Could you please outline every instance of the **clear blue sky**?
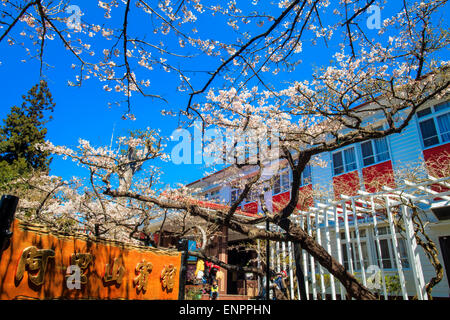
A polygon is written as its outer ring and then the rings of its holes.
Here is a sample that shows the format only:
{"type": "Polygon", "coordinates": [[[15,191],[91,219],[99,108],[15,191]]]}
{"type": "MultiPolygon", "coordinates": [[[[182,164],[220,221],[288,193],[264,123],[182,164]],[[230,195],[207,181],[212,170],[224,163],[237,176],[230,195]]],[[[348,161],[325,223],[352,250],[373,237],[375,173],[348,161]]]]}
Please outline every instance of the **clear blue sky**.
{"type": "MultiPolygon", "coordinates": [[[[105,92],[102,88],[105,83],[100,82],[96,79],[92,78],[84,82],[82,87],[70,87],[66,84],[68,80],[74,81],[75,74],[69,65],[76,62],[61,45],[60,41],[47,41],[45,53],[45,58],[52,66],[45,69],[45,76],[54,99],[56,105],[52,121],[47,124],[48,130],[47,138],[56,145],[77,146],[79,137],[88,140],[95,146],[109,145],[113,129],[115,137],[126,134],[131,129],[144,129],[148,127],[160,129],[164,135],[169,136],[178,126],[178,117],[169,117],[160,115],[161,109],[171,109],[178,110],[187,105],[187,95],[178,95],[174,89],[172,74],[168,75],[164,72],[149,74],[153,89],[168,100],[168,103],[158,99],[145,98],[134,92],[132,99],[132,111],[136,117],[136,121],[120,119],[126,110],[124,105],[120,107],[113,105],[108,107],[108,102],[124,99],[123,95],[117,95],[105,92]]],[[[35,84],[39,81],[39,64],[37,60],[31,60],[25,63],[20,61],[26,57],[24,49],[18,46],[11,46],[3,42],[0,46],[0,75],[1,79],[0,92],[2,99],[0,106],[0,118],[4,119],[12,106],[21,104],[23,95],[35,84]]],[[[176,182],[187,183],[200,178],[204,172],[199,165],[183,165],[179,166],[164,163],[166,175],[164,180],[170,183],[176,182]]],[[[73,162],[55,157],[51,165],[51,174],[69,178],[73,176],[86,176],[86,170],[76,166],[73,162]]],[[[74,1],[84,12],[86,21],[109,21],[102,19],[104,11],[96,6],[97,1],[74,1]]],[[[119,20],[123,15],[114,10],[110,22],[114,23],[116,16],[119,20]]],[[[148,21],[142,20],[138,23],[131,24],[135,28],[143,27],[148,21]]],[[[15,29],[15,35],[21,32],[22,28],[15,29]]],[[[97,50],[96,55],[102,55],[101,50],[97,50]]],[[[100,34],[95,39],[102,39],[100,34]]],[[[167,149],[170,154],[171,145],[167,149]]],[[[132,8],[132,13],[137,10],[132,8]]]]}
{"type": "MultiPolygon", "coordinates": [[[[67,80],[74,80],[74,74],[70,66],[75,61],[62,47],[60,41],[47,41],[45,57],[53,66],[45,69],[45,76],[56,103],[52,121],[48,123],[48,139],[56,145],[77,146],[79,138],[87,139],[94,145],[109,145],[113,128],[116,136],[126,134],[127,130],[150,127],[161,129],[162,133],[169,136],[177,126],[179,118],[160,115],[160,109],[184,109],[188,100],[187,94],[180,94],[175,91],[172,83],[173,79],[165,73],[156,71],[148,75],[153,86],[159,94],[167,98],[169,103],[156,99],[145,98],[136,93],[132,97],[132,108],[137,120],[133,121],[120,119],[126,107],[108,106],[108,102],[114,101],[117,97],[102,90],[104,84],[94,79],[85,81],[82,87],[68,87],[67,80]]],[[[10,46],[3,42],[0,46],[0,77],[1,81],[0,92],[2,99],[0,106],[0,119],[5,118],[11,106],[22,104],[21,96],[39,81],[39,64],[35,59],[26,63],[20,62],[25,56],[24,49],[18,46],[10,46]]],[[[331,57],[324,51],[318,51],[304,43],[304,51],[301,57],[303,64],[290,79],[286,78],[276,79],[281,81],[296,79],[303,80],[311,75],[311,67],[326,64],[331,57]]],[[[203,165],[175,165],[170,163],[164,165],[165,176],[164,180],[168,183],[180,182],[187,183],[203,177],[204,171],[203,165]]],[[[51,174],[69,178],[73,176],[85,176],[86,171],[69,161],[55,158],[51,165],[51,174]]],[[[103,10],[97,7],[97,1],[72,1],[79,6],[85,14],[84,19],[91,21],[103,16],[103,10]]],[[[221,33],[213,28],[210,21],[199,21],[199,27],[217,35],[226,35],[231,29],[221,33]]],[[[194,62],[191,68],[211,70],[213,66],[207,59],[194,62]]],[[[139,23],[134,22],[130,28],[142,28],[149,22],[141,16],[137,16],[139,23]]],[[[198,73],[192,75],[199,86],[204,75],[198,73]]],[[[113,10],[113,24],[115,17],[121,18],[122,14],[113,10]]],[[[22,31],[20,27],[14,31],[16,35],[22,31]]],[[[174,143],[168,145],[169,154],[174,143]]],[[[328,53],[338,49],[330,47],[328,53]]],[[[137,8],[132,8],[133,15],[137,8]]],[[[96,55],[103,55],[98,50],[96,55]]]]}

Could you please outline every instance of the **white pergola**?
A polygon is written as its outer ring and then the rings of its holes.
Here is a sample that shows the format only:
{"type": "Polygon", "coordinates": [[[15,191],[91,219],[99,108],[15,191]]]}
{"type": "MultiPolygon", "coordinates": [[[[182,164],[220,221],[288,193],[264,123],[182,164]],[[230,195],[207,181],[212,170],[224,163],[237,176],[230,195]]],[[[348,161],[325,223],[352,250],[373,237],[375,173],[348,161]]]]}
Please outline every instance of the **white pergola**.
{"type": "MultiPolygon", "coordinates": [[[[356,196],[347,196],[343,195],[339,201],[331,201],[324,203],[317,203],[306,211],[298,211],[297,215],[291,217],[291,221],[305,227],[309,235],[315,234],[315,240],[343,265],[343,255],[341,243],[356,243],[356,252],[352,252],[354,247],[350,245],[345,246],[349,272],[355,274],[355,263],[359,263],[361,279],[363,284],[370,289],[378,289],[386,300],[388,296],[385,280],[385,272],[381,260],[382,254],[378,229],[380,222],[387,223],[388,234],[391,241],[396,270],[398,274],[403,299],[407,300],[406,280],[399,250],[398,237],[393,215],[397,213],[401,214],[404,226],[407,254],[412,273],[416,295],[419,300],[427,300],[424,278],[413,227],[411,205],[417,206],[426,212],[437,207],[450,206],[450,177],[440,179],[429,176],[426,181],[419,183],[405,181],[403,186],[395,189],[384,187],[382,192],[370,193],[360,191],[356,196]],[[359,224],[368,224],[373,228],[376,254],[379,258],[376,263],[365,269],[362,246],[360,236],[359,224]],[[354,232],[355,238],[350,237],[350,227],[354,232]],[[333,252],[331,242],[335,241],[335,249],[333,252]],[[345,235],[342,239],[341,232],[345,235]]],[[[305,278],[306,297],[316,299],[319,293],[324,300],[327,294],[335,301],[339,294],[342,300],[346,298],[345,289],[340,283],[337,289],[333,275],[329,274],[329,291],[325,287],[325,277],[327,270],[319,265],[317,275],[316,260],[304,250],[302,251],[303,271],[305,278]]],[[[294,298],[293,272],[294,268],[293,257],[293,246],[291,242],[285,243],[276,242],[271,247],[271,268],[278,272],[282,270],[289,270],[290,280],[290,295],[294,298]],[[289,257],[288,264],[281,256],[289,257]]],[[[273,230],[282,231],[277,227],[273,226],[273,230]]],[[[300,294],[297,287],[297,296],[300,300],[300,294]]]]}

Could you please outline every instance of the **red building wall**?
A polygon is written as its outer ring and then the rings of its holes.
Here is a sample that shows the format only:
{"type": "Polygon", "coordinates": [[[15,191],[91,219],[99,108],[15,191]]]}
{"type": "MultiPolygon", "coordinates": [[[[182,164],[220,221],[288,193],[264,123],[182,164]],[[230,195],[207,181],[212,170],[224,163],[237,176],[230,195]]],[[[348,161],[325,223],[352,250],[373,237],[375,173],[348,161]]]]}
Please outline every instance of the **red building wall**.
{"type": "Polygon", "coordinates": [[[333,177],[333,186],[335,197],[336,199],[340,199],[340,195],[343,194],[350,196],[356,195],[358,190],[360,189],[360,184],[359,175],[357,170],[351,172],[337,176],[333,177]]]}
{"type": "MultiPolygon", "coordinates": [[[[450,172],[450,143],[449,143],[435,147],[427,149],[423,151],[424,158],[427,170],[430,175],[436,178],[442,178],[448,176],[450,172]]],[[[444,192],[450,190],[440,185],[432,185],[431,189],[438,192],[444,192]]]]}
{"type": "Polygon", "coordinates": [[[280,211],[286,206],[290,199],[290,191],[286,191],[286,192],[275,195],[272,198],[272,206],[273,212],[278,212],[280,211]]]}
{"type": "MultiPolygon", "coordinates": [[[[309,207],[313,205],[314,201],[313,196],[313,191],[312,184],[308,184],[299,188],[299,199],[297,207],[298,210],[306,211],[309,207]]],[[[275,195],[272,198],[273,212],[278,212],[282,210],[288,203],[290,199],[290,191],[286,191],[286,192],[275,195]]]]}
{"type": "Polygon", "coordinates": [[[257,214],[258,212],[258,204],[255,200],[255,202],[248,203],[243,206],[243,211],[249,213],[253,214],[257,214]]]}
{"type": "Polygon", "coordinates": [[[366,167],[362,169],[362,173],[364,182],[365,191],[371,193],[378,192],[382,190],[382,186],[387,186],[395,189],[395,182],[393,169],[392,164],[390,160],[384,162],[376,164],[372,166],[366,167]]]}
{"type": "Polygon", "coordinates": [[[424,158],[429,174],[437,178],[441,178],[449,174],[450,160],[450,143],[446,144],[442,145],[432,148],[427,149],[423,151],[424,158]]]}
{"type": "Polygon", "coordinates": [[[297,209],[303,211],[307,211],[314,203],[313,192],[312,183],[308,185],[304,186],[299,189],[299,199],[297,207],[297,209]]]}

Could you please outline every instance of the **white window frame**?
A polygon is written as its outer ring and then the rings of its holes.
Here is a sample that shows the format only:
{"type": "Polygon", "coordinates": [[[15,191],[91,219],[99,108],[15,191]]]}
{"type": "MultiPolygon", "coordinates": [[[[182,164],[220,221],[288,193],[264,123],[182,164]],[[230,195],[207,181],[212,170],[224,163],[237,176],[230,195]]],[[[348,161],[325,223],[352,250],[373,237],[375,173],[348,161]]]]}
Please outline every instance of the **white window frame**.
{"type": "Polygon", "coordinates": [[[358,162],[356,150],[355,145],[351,145],[351,146],[345,148],[338,151],[334,152],[331,153],[332,167],[332,177],[337,176],[351,172],[358,170],[358,162]],[[347,169],[348,164],[347,164],[345,159],[344,152],[346,150],[351,149],[352,147],[354,151],[355,161],[354,163],[355,165],[354,169],[348,170],[347,169]],[[342,160],[343,164],[343,172],[337,173],[335,173],[334,155],[340,153],[341,153],[342,160]]]}
{"type": "MultiPolygon", "coordinates": [[[[386,136],[381,138],[373,139],[366,141],[360,143],[361,161],[362,168],[363,167],[368,167],[384,162],[391,160],[391,156],[390,152],[389,141],[386,136]],[[384,139],[386,143],[386,151],[381,153],[376,153],[376,148],[375,141],[380,139],[384,139]],[[369,143],[370,143],[372,148],[372,155],[364,158],[363,151],[363,145],[369,143]],[[374,159],[374,162],[370,164],[364,164],[364,160],[371,157],[375,158],[374,159]],[[378,160],[379,155],[383,154],[387,152],[387,158],[382,160],[378,160]]],[[[374,129],[376,130],[383,130],[383,126],[378,127],[374,129]]]]}
{"type": "MultiPolygon", "coordinates": [[[[312,166],[308,163],[305,167],[301,174],[300,181],[300,187],[306,186],[307,185],[312,184],[312,166]],[[306,168],[309,168],[310,175],[309,177],[309,181],[305,182],[304,173],[306,168]]],[[[298,159],[294,161],[294,162],[295,167],[298,163],[298,159]]],[[[291,178],[291,184],[293,179],[294,178],[291,178]]]]}
{"type": "Polygon", "coordinates": [[[213,201],[220,201],[220,189],[216,189],[211,191],[210,191],[205,194],[205,200],[208,201],[212,202],[213,201]]]}
{"type": "Polygon", "coordinates": [[[242,191],[241,189],[236,188],[232,188],[230,194],[230,202],[232,203],[236,202],[240,195],[242,191]],[[235,193],[236,194],[235,199],[233,199],[233,193],[235,193]]]}
{"type": "MultiPolygon", "coordinates": [[[[244,198],[241,204],[245,204],[250,203],[257,201],[258,201],[258,193],[253,190],[250,190],[246,198],[244,198]]],[[[242,189],[234,188],[232,188],[230,194],[230,203],[232,204],[236,202],[240,195],[243,191],[242,189]],[[235,193],[234,197],[233,194],[233,193],[235,193]]]]}
{"type": "Polygon", "coordinates": [[[308,164],[307,164],[304,169],[302,173],[301,174],[301,179],[300,186],[302,187],[307,185],[312,184],[312,166],[308,164]],[[304,172],[307,167],[309,168],[310,175],[309,177],[309,181],[307,181],[305,182],[304,172]]]}
{"type": "Polygon", "coordinates": [[[290,191],[291,183],[290,171],[286,168],[285,168],[277,174],[277,177],[275,178],[273,187],[272,191],[273,195],[275,195],[283,193],[287,191],[290,191]],[[282,177],[286,177],[287,176],[288,181],[287,185],[282,183],[282,177]],[[279,183],[279,192],[276,192],[276,186],[277,180],[279,183]]]}
{"type": "Polygon", "coordinates": [[[441,128],[439,126],[437,119],[440,116],[445,115],[450,113],[450,105],[450,101],[445,101],[447,102],[440,103],[421,110],[416,113],[419,134],[422,147],[424,150],[427,149],[436,147],[445,144],[450,143],[450,140],[444,141],[442,136],[447,133],[448,134],[450,132],[441,132],[441,128]],[[430,119],[432,120],[437,134],[438,141],[439,142],[425,147],[425,144],[420,124],[426,121],[429,121],[430,119]],[[438,111],[434,108],[445,104],[449,104],[448,108],[438,111]],[[430,109],[430,113],[419,117],[419,112],[427,110],[430,109]]]}
{"type": "MultiPolygon", "coordinates": [[[[368,228],[360,228],[359,230],[361,247],[364,243],[367,253],[366,251],[367,256],[363,257],[364,269],[365,269],[372,264],[372,249],[370,245],[369,236],[369,232],[368,228]]],[[[355,230],[350,230],[350,238],[352,258],[353,266],[355,271],[361,271],[361,267],[359,258],[359,254],[356,235],[355,230]]],[[[348,244],[347,239],[345,236],[345,230],[340,230],[340,239],[343,264],[349,271],[349,256],[345,261],[345,255],[347,255],[347,251],[345,246],[348,244]]]]}
{"type": "Polygon", "coordinates": [[[250,190],[247,196],[244,200],[244,203],[248,203],[257,202],[258,200],[258,193],[254,190],[250,190]]]}
{"type": "MultiPolygon", "coordinates": [[[[379,238],[381,247],[383,241],[388,244],[389,259],[391,267],[389,268],[383,264],[383,260],[387,260],[388,258],[378,257],[378,252],[379,251],[375,250],[375,255],[374,257],[379,265],[382,265],[384,270],[393,271],[397,270],[393,247],[392,239],[391,235],[389,231],[389,226],[377,226],[379,238]],[[384,234],[382,230],[387,230],[384,234]]],[[[403,269],[406,270],[410,269],[411,267],[406,247],[406,241],[398,232],[396,235],[399,245],[398,249],[401,256],[400,259],[403,269]],[[402,251],[401,253],[400,246],[404,246],[405,249],[403,253],[402,251]],[[402,245],[399,244],[402,243],[402,245]]],[[[375,240],[375,236],[374,238],[373,245],[376,246],[375,240]]]]}

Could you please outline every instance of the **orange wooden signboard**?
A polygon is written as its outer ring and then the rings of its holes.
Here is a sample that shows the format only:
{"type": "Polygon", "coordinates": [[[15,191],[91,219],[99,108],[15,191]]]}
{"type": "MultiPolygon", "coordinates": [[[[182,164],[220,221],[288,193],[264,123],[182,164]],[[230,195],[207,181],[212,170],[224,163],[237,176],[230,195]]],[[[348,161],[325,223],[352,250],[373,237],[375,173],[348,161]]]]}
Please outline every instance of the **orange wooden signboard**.
{"type": "Polygon", "coordinates": [[[13,228],[13,235],[9,246],[3,253],[0,264],[0,300],[21,299],[150,299],[155,300],[178,299],[179,289],[179,275],[181,263],[181,253],[177,251],[128,245],[119,242],[103,240],[93,240],[83,235],[66,235],[59,233],[53,232],[41,226],[32,225],[16,219],[13,228]]]}

